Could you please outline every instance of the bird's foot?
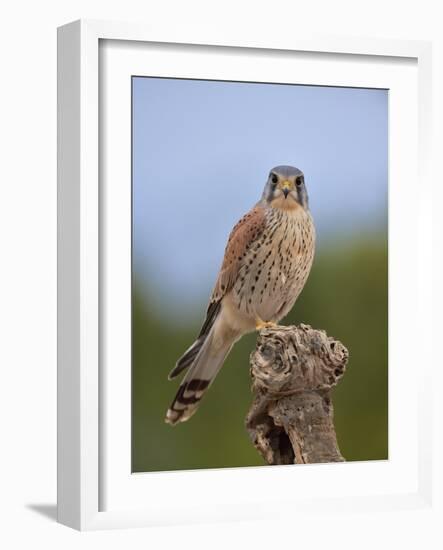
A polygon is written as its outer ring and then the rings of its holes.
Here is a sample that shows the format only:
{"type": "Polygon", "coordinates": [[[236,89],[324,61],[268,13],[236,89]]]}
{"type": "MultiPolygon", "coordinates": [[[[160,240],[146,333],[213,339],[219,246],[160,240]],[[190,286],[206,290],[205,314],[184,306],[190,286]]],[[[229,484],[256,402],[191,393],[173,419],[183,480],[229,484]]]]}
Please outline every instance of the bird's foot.
{"type": "Polygon", "coordinates": [[[273,321],[263,321],[260,319],[259,318],[256,322],[256,330],[258,331],[262,330],[266,328],[275,328],[277,325],[278,324],[273,321]]]}

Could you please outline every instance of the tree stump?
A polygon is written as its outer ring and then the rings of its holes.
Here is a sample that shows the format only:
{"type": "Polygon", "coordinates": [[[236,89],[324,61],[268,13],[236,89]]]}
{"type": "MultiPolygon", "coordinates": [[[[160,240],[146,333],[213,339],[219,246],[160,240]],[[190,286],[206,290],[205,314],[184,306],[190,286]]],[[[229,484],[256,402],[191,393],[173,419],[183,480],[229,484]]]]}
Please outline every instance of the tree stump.
{"type": "Polygon", "coordinates": [[[341,342],[326,335],[324,331],[314,329],[308,325],[301,324],[300,326],[280,326],[263,329],[259,334],[255,350],[250,355],[250,370],[252,381],[253,402],[246,419],[246,427],[253,444],[268,464],[319,463],[344,461],[338,446],[333,420],[333,409],[331,397],[331,390],[343,376],[348,358],[348,351],[341,342]]]}

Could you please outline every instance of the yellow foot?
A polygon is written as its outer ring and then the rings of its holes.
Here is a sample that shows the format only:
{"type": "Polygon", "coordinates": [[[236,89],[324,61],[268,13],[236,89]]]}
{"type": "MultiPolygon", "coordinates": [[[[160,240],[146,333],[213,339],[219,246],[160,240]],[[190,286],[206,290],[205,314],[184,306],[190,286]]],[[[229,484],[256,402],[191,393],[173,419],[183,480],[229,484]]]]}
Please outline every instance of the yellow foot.
{"type": "Polygon", "coordinates": [[[262,330],[266,328],[273,328],[277,326],[277,325],[275,322],[271,321],[266,321],[268,322],[263,321],[260,319],[259,318],[256,322],[256,330],[258,331],[262,330]]]}

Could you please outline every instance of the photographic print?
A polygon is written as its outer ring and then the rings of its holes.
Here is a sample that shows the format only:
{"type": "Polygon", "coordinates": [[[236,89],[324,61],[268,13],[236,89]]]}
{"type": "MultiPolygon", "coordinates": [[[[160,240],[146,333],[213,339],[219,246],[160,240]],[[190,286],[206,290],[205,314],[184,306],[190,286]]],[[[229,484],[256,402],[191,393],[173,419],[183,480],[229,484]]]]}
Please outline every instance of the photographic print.
{"type": "Polygon", "coordinates": [[[133,76],[132,87],[132,471],[142,472],[254,466],[300,462],[383,460],[388,458],[388,90],[133,76]]]}

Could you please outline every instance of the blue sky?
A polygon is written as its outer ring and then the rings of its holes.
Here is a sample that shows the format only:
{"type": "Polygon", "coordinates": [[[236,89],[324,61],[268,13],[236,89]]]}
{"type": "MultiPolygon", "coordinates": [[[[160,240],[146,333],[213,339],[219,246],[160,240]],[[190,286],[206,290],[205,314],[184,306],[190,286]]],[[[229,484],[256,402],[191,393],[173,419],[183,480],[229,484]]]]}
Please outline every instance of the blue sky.
{"type": "Polygon", "coordinates": [[[319,248],[336,238],[355,237],[386,226],[388,169],[388,91],[382,90],[147,78],[136,76],[133,80],[133,266],[137,283],[153,304],[185,313],[206,303],[220,265],[227,237],[234,223],[259,200],[270,168],[280,164],[292,164],[304,172],[312,212],[317,228],[319,248]]]}

